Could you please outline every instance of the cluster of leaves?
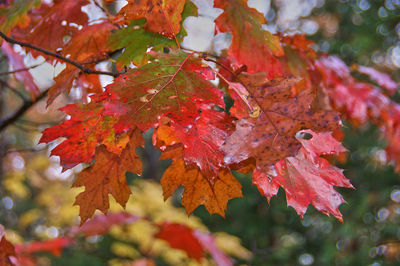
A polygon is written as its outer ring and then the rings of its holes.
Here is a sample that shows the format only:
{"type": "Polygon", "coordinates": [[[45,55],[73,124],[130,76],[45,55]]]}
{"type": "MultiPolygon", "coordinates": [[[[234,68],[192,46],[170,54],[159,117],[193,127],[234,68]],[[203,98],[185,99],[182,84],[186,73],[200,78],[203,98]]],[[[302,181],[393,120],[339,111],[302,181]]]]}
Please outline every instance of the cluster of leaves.
{"type": "MultiPolygon", "coordinates": [[[[62,137],[67,138],[52,151],[52,155],[59,156],[62,167],[67,170],[81,163],[91,163],[75,180],[73,187],[85,186],[85,190],[77,196],[75,204],[80,206],[81,223],[92,217],[96,209],[106,213],[109,208],[109,193],[124,207],[131,193],[125,177],[126,171],[141,175],[142,166],[135,149],[144,145],[143,132],[154,129],[153,144],[162,151],[161,159],[169,159],[173,162],[165,172],[161,180],[165,198],[169,198],[180,185],[184,187],[182,203],[189,215],[200,205],[204,205],[209,212],[224,215],[228,200],[242,196],[240,184],[230,172],[234,170],[245,173],[253,172],[253,182],[268,200],[282,187],[286,192],[287,203],[303,218],[309,204],[324,213],[343,220],[338,208],[344,200],[333,186],[353,188],[340,169],[331,165],[325,155],[338,155],[346,150],[331,134],[342,126],[338,111],[348,118],[363,124],[369,119],[383,128],[389,143],[387,150],[391,159],[399,162],[396,141],[400,133],[397,121],[399,106],[390,100],[383,88],[392,93],[398,86],[388,76],[368,68],[357,66],[356,70],[371,77],[371,83],[357,81],[340,59],[316,53],[311,47],[313,43],[301,35],[285,36],[270,33],[261,27],[266,23],[264,16],[255,9],[249,7],[244,0],[214,1],[214,7],[222,9],[222,14],[215,19],[216,32],[229,32],[233,37],[228,49],[220,55],[211,55],[179,47],[186,32],[182,26],[184,18],[197,15],[196,8],[189,0],[174,0],[130,1],[114,16],[107,13],[100,23],[90,23],[82,8],[90,2],[85,0],[70,0],[36,6],[25,4],[17,18],[4,16],[1,30],[17,39],[32,44],[26,48],[35,57],[42,55],[50,63],[65,62],[62,57],[86,67],[79,68],[70,63],[55,79],[55,83],[49,90],[48,105],[61,93],[70,91],[72,87],[81,88],[84,102],[88,93],[92,94],[89,103],[74,103],[60,109],[70,116],[69,120],[45,130],[40,142],[47,143],[62,137]],[[116,68],[122,72],[109,74],[118,77],[102,90],[98,77],[86,70],[107,59],[118,49],[122,49],[122,55],[116,58],[116,68]],[[36,46],[61,55],[61,59],[39,51],[36,46]],[[233,105],[225,104],[224,98],[233,100],[233,105]],[[212,68],[207,62],[217,63],[212,68]],[[136,67],[126,70],[132,64],[136,67]],[[220,82],[212,82],[218,77],[220,82]]],[[[1,15],[22,4],[18,1],[1,6],[1,15]]],[[[13,50],[3,41],[2,50],[11,58],[13,50]]],[[[33,87],[30,92],[34,99],[38,94],[33,87]]]]}

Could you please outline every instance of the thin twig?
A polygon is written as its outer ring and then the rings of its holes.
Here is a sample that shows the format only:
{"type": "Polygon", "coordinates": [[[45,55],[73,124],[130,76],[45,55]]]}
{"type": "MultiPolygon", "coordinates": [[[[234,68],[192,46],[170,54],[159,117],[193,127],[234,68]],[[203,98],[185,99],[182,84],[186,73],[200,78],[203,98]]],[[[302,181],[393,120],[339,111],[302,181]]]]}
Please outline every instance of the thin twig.
{"type": "Polygon", "coordinates": [[[6,41],[13,44],[18,44],[18,45],[36,50],[50,56],[57,58],[78,68],[83,72],[87,74],[99,74],[111,76],[116,77],[118,77],[120,73],[115,73],[104,71],[98,71],[88,68],[84,66],[80,63],[69,59],[58,54],[44,49],[31,44],[16,40],[9,37],[2,32],[0,30],[0,37],[1,37],[6,41]]]}
{"type": "Polygon", "coordinates": [[[0,79],[0,83],[2,86],[7,88],[22,99],[24,102],[28,100],[27,99],[20,91],[15,88],[11,86],[6,82],[0,79]]]}
{"type": "Polygon", "coordinates": [[[0,76],[14,74],[19,72],[28,71],[31,69],[33,69],[43,64],[45,62],[42,62],[42,63],[28,67],[24,68],[11,71],[5,72],[0,73],[0,76]]]}
{"type": "Polygon", "coordinates": [[[41,100],[47,96],[48,90],[44,90],[35,100],[29,100],[24,102],[23,104],[15,113],[8,117],[4,119],[0,120],[0,132],[2,131],[11,124],[18,120],[26,111],[41,100]]]}

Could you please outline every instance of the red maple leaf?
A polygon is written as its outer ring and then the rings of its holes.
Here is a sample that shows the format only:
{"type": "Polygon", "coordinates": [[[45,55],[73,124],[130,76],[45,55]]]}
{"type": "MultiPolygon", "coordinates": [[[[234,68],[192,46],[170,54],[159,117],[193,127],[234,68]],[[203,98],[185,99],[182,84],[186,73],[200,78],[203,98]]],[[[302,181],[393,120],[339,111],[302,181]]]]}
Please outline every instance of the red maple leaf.
{"type": "Polygon", "coordinates": [[[328,133],[316,133],[310,130],[304,130],[303,133],[309,134],[313,137],[309,140],[298,138],[302,145],[296,156],[288,157],[275,164],[276,174],[272,171],[268,174],[255,170],[253,177],[253,184],[257,185],[261,193],[269,199],[277,193],[280,185],[286,191],[287,204],[295,209],[298,214],[303,218],[309,204],[311,204],[318,210],[328,215],[331,214],[342,222],[342,216],[338,208],[344,201],[341,195],[334,190],[333,186],[353,188],[349,180],[344,177],[342,170],[333,166],[325,159],[319,155],[338,154],[347,150],[328,133]]]}
{"type": "Polygon", "coordinates": [[[232,33],[232,42],[228,51],[228,55],[234,58],[240,64],[246,65],[248,73],[266,72],[271,80],[276,76],[280,76],[284,73],[278,57],[285,55],[281,46],[279,38],[261,28],[261,25],[266,23],[264,15],[253,8],[248,7],[246,1],[240,0],[215,0],[214,7],[223,9],[224,11],[215,21],[216,29],[221,32],[228,32],[232,33]]]}

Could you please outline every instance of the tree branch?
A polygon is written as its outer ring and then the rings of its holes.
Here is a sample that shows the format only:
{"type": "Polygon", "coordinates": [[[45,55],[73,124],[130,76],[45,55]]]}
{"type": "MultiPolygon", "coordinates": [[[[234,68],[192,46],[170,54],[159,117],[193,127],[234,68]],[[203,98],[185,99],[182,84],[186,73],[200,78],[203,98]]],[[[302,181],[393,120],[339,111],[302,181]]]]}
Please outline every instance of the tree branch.
{"type": "Polygon", "coordinates": [[[8,126],[13,123],[21,117],[29,108],[33,106],[41,100],[47,96],[48,90],[44,90],[35,100],[29,100],[24,102],[23,104],[15,113],[8,117],[1,120],[0,121],[0,132],[2,131],[8,126]]]}
{"type": "Polygon", "coordinates": [[[6,41],[13,44],[18,44],[18,45],[36,50],[50,56],[57,58],[78,68],[83,72],[87,74],[98,74],[107,75],[115,77],[119,77],[119,73],[115,73],[104,71],[97,71],[86,67],[80,63],[69,59],[62,56],[58,54],[44,49],[31,44],[20,41],[18,41],[9,37],[2,32],[0,30],[0,37],[1,37],[6,41]]]}
{"type": "Polygon", "coordinates": [[[15,88],[11,86],[6,82],[0,79],[0,85],[2,85],[2,86],[7,88],[22,99],[25,102],[27,100],[25,96],[19,91],[15,88]]]}

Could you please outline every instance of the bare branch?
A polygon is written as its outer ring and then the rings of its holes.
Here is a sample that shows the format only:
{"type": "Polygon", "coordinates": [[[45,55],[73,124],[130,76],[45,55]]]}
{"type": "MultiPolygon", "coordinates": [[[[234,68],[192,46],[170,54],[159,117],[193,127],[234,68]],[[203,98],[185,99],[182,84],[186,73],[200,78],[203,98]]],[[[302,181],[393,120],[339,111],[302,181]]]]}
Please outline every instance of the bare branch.
{"type": "Polygon", "coordinates": [[[43,53],[50,56],[57,58],[78,68],[83,72],[87,74],[99,74],[111,76],[116,77],[118,77],[120,73],[115,73],[104,71],[97,71],[86,67],[82,64],[78,62],[69,59],[58,54],[44,49],[31,44],[20,41],[14,39],[9,37],[2,32],[0,30],[0,37],[1,37],[6,41],[13,44],[17,44],[21,46],[33,49],[43,53]]]}
{"type": "Polygon", "coordinates": [[[7,88],[22,99],[24,102],[28,100],[27,99],[20,91],[15,88],[11,86],[6,82],[0,79],[0,85],[2,85],[2,86],[7,88]]]}

